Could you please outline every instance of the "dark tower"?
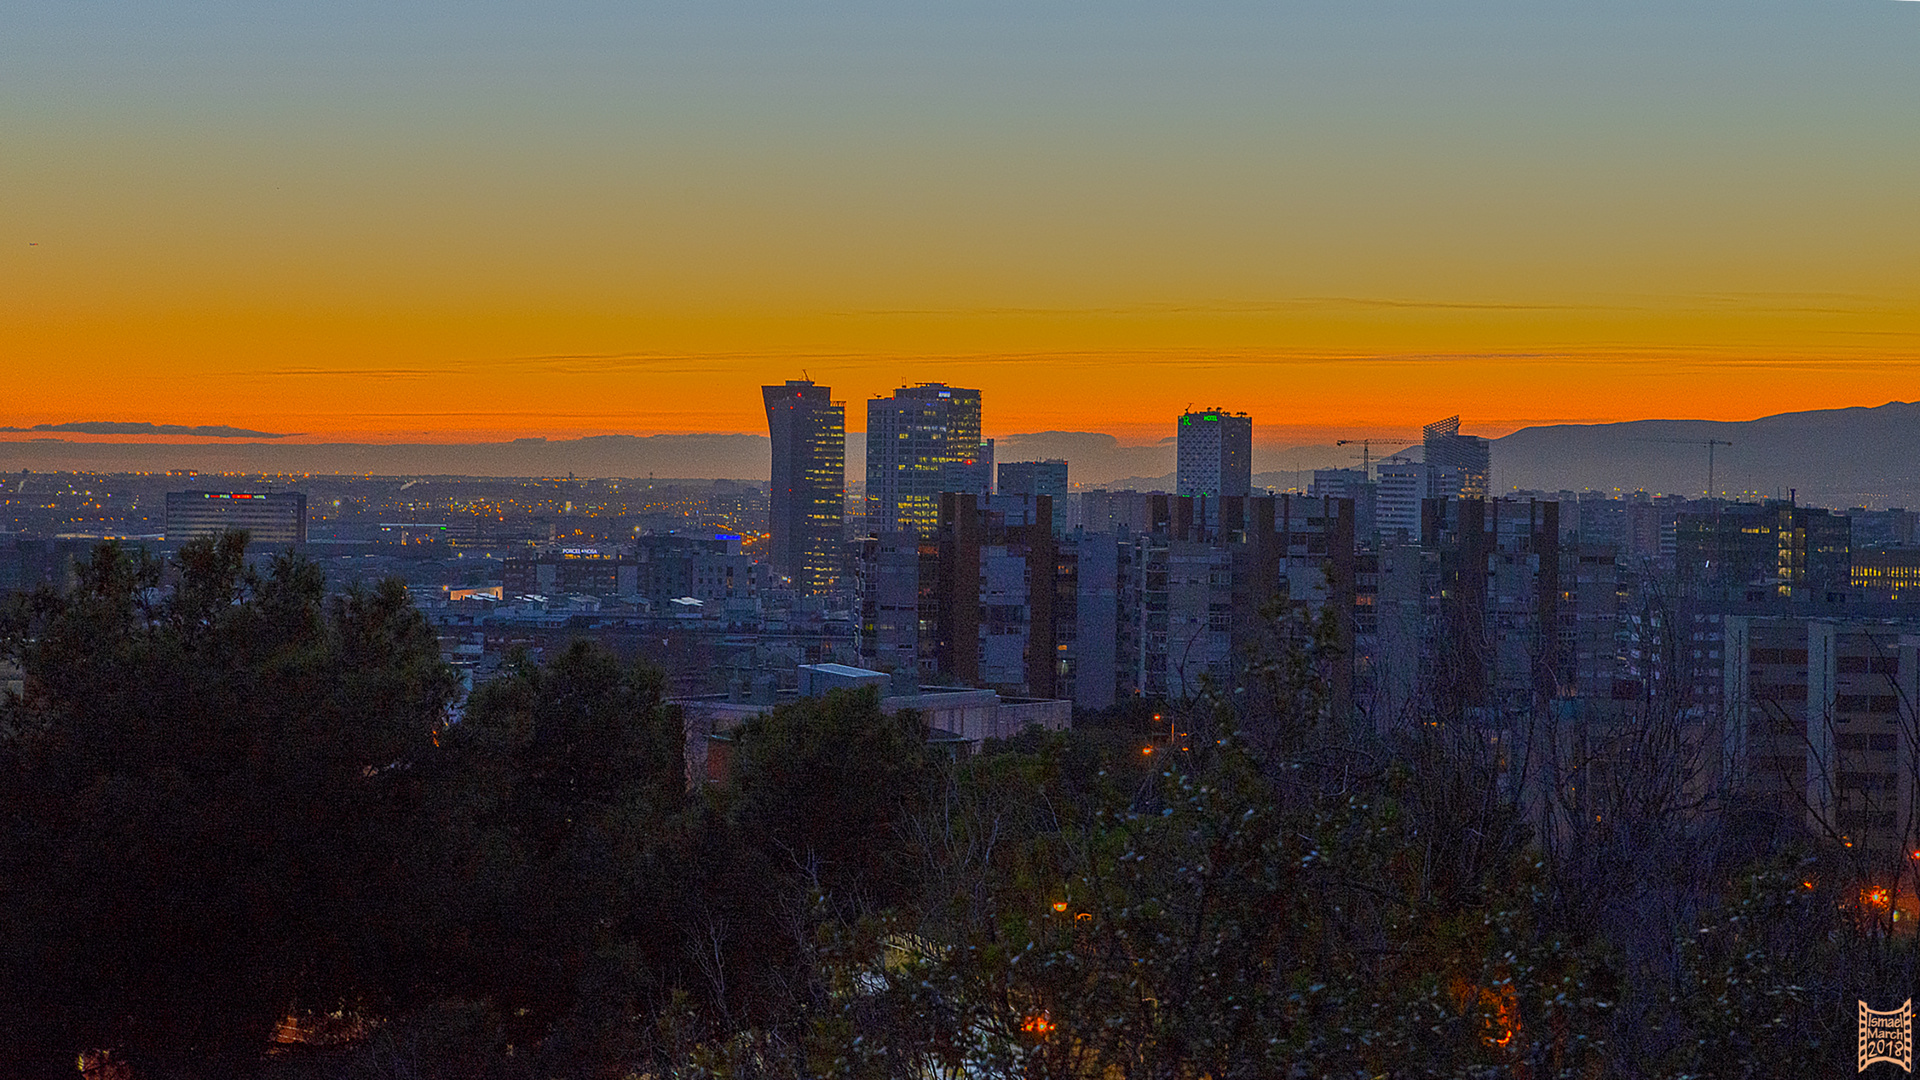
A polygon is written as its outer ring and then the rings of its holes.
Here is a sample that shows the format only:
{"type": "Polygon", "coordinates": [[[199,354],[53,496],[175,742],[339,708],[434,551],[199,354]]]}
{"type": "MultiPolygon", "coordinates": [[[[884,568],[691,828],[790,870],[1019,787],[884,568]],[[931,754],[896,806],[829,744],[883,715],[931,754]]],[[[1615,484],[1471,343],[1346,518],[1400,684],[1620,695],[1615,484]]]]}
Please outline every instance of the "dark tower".
{"type": "Polygon", "coordinates": [[[762,387],[771,441],[770,529],[772,542],[768,560],[774,572],[790,578],[797,591],[809,595],[832,590],[838,583],[843,535],[845,472],[844,403],[831,401],[829,388],[804,380],[762,387]]]}

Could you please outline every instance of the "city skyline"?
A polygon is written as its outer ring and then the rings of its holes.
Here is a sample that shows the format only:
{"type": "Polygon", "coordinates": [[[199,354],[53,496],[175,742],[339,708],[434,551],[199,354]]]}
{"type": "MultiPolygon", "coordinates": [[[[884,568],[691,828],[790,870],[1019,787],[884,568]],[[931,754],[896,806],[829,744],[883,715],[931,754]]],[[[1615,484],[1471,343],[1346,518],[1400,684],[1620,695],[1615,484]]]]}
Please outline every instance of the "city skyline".
{"type": "Polygon", "coordinates": [[[1910,1066],[1920,867],[1920,3],[1895,0],[1457,0],[1379,5],[1337,0],[340,0],[0,1],[0,926],[0,1037],[12,1075],[157,1080],[721,1075],[987,1078],[1805,1076],[1910,1066]]]}

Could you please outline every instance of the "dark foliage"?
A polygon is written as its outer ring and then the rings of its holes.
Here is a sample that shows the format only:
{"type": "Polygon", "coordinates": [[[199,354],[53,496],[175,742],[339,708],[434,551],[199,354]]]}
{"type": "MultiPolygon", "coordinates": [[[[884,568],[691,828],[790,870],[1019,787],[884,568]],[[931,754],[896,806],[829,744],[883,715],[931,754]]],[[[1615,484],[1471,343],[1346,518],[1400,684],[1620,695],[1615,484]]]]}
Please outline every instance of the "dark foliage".
{"type": "Polygon", "coordinates": [[[1846,1061],[1852,999],[1915,984],[1915,938],[1872,900],[1846,850],[1797,826],[1798,814],[1732,812],[1702,795],[1697,739],[1678,710],[1626,718],[1609,731],[1610,769],[1591,770],[1543,716],[1489,730],[1458,715],[1430,715],[1386,731],[1353,726],[1327,692],[1338,627],[1275,610],[1263,654],[1193,702],[1127,703],[1065,732],[1031,732],[956,761],[928,743],[919,717],[885,713],[871,690],[785,704],[731,732],[725,783],[688,787],[681,720],[657,673],[580,642],[537,664],[522,658],[453,713],[454,685],[427,627],[397,584],[328,600],[311,565],[288,557],[251,572],[241,537],[187,546],[170,568],[109,544],[83,566],[77,590],[20,599],[2,627],[27,692],[0,708],[0,1039],[14,1075],[72,1074],[75,1053],[103,1049],[144,1077],[922,1077],[1616,1077],[1818,1075],[1846,1061]],[[341,1044],[267,1054],[274,1026],[291,1016],[349,1032],[341,1044]]]}
{"type": "Polygon", "coordinates": [[[397,584],[324,603],[320,575],[310,563],[281,557],[261,576],[245,566],[243,536],[184,547],[171,596],[153,599],[163,568],[141,554],[104,546],[80,570],[81,587],[68,596],[40,593],[8,616],[8,642],[25,672],[26,694],[6,704],[0,892],[0,1022],[7,1046],[27,1049],[36,1070],[70,1071],[77,1048],[113,1047],[145,1075],[224,1074],[258,1058],[275,1023],[292,1010],[400,1000],[417,980],[407,924],[420,905],[418,870],[405,827],[416,795],[412,771],[432,750],[455,686],[429,630],[397,584]]]}

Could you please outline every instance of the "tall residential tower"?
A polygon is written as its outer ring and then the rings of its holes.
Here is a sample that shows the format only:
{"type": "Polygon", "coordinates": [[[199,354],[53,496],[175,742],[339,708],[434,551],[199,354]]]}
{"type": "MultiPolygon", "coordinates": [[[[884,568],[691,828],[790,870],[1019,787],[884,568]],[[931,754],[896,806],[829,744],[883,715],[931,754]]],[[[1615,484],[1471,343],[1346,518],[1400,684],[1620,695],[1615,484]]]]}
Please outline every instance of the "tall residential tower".
{"type": "Polygon", "coordinates": [[[1186,412],[1179,418],[1177,432],[1177,495],[1205,498],[1212,507],[1223,496],[1249,496],[1251,492],[1252,421],[1250,415],[1214,409],[1200,412],[1186,412]]]}
{"type": "Polygon", "coordinates": [[[838,584],[843,536],[845,476],[845,405],[831,400],[830,389],[805,379],[762,388],[772,445],[770,500],[771,549],[768,560],[774,572],[790,578],[797,590],[808,595],[829,591],[838,584]]]}

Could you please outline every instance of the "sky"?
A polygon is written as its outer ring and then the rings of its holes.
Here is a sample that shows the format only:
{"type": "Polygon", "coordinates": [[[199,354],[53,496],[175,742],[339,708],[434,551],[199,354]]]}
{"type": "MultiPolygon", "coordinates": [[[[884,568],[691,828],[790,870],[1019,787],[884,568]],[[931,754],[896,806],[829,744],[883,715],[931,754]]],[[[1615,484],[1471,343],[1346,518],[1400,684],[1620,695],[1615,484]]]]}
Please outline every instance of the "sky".
{"type": "Polygon", "coordinates": [[[1163,438],[1188,405],[1250,411],[1263,443],[1412,437],[1421,423],[1458,412],[1481,435],[1537,424],[1663,417],[1731,418],[1920,398],[1920,3],[1892,1],[1384,2],[812,2],[801,0],[244,2],[0,2],[0,427],[102,420],[299,433],[305,440],[442,441],[616,433],[765,432],[757,386],[806,375],[831,386],[861,430],[863,399],[918,380],[981,387],[988,434],[1103,430],[1140,443],[1163,438]]]}

